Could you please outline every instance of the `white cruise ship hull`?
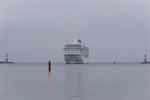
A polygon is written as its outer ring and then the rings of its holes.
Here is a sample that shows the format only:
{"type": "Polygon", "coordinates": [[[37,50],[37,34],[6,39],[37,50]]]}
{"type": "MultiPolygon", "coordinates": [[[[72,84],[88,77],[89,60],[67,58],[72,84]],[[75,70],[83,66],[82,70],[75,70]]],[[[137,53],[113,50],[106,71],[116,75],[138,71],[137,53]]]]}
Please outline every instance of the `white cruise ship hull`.
{"type": "Polygon", "coordinates": [[[68,64],[83,64],[84,62],[82,56],[83,55],[71,54],[66,54],[65,56],[64,54],[65,63],[68,64]]]}

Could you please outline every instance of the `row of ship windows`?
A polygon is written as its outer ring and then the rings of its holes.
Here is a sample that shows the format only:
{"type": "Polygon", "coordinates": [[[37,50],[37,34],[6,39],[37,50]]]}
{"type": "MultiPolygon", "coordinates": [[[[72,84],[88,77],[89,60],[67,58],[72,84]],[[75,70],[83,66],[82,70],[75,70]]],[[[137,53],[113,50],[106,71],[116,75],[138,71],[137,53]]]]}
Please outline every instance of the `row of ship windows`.
{"type": "Polygon", "coordinates": [[[65,50],[65,53],[75,53],[78,54],[83,52],[80,50],[65,50]]]}

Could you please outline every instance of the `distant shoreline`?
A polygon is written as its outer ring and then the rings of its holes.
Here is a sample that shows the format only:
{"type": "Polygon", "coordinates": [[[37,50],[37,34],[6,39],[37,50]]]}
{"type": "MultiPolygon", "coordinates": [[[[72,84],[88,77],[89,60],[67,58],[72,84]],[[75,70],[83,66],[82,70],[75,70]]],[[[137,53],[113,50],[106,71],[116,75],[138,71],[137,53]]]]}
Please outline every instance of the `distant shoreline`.
{"type": "MultiPolygon", "coordinates": [[[[150,62],[144,63],[146,62],[115,62],[115,64],[150,64],[150,62]]],[[[47,62],[15,62],[15,64],[47,64],[47,62]]],[[[83,63],[86,64],[114,64],[114,62],[89,62],[87,63],[83,63]]],[[[0,62],[0,64],[14,64],[14,62],[0,62]]],[[[63,62],[52,62],[52,64],[66,64],[63,62]]],[[[69,64],[68,63],[68,65],[69,65],[69,64]]]]}
{"type": "Polygon", "coordinates": [[[141,64],[150,64],[150,62],[141,62],[141,64]]]}
{"type": "Polygon", "coordinates": [[[0,64],[11,64],[15,62],[13,62],[0,62],[0,64]]]}

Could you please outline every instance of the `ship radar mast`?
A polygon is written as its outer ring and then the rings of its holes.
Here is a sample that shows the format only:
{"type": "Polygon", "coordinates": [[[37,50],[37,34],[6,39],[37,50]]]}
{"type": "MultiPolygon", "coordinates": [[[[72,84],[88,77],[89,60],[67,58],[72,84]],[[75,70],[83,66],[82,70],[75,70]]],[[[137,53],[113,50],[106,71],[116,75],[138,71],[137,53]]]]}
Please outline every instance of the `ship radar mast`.
{"type": "Polygon", "coordinates": [[[82,44],[82,41],[79,39],[75,39],[74,37],[72,44],[82,44]]]}

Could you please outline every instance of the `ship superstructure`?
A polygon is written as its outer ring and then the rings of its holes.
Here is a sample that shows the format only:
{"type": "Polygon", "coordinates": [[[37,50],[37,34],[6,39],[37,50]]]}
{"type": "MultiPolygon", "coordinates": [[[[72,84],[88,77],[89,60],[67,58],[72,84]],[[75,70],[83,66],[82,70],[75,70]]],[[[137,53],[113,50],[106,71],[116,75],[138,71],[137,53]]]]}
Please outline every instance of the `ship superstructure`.
{"type": "Polygon", "coordinates": [[[85,61],[89,56],[89,48],[85,46],[83,42],[79,39],[74,39],[72,43],[66,44],[64,48],[64,59],[66,64],[81,64],[85,63],[85,61]]]}

